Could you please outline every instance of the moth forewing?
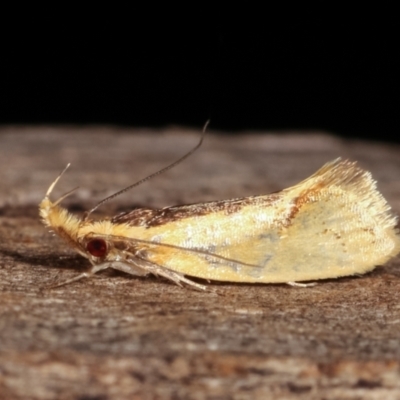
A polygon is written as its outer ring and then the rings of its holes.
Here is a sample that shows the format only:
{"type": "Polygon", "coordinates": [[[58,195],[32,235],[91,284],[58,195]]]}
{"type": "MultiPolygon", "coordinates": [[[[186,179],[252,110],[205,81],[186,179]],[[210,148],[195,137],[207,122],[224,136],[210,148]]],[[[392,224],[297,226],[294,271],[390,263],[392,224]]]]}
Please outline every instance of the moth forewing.
{"type": "Polygon", "coordinates": [[[270,195],[243,198],[156,209],[141,208],[105,220],[79,219],[49,199],[54,182],[40,205],[40,214],[44,223],[56,232],[81,254],[88,258],[93,265],[90,274],[106,268],[113,268],[135,275],[153,274],[163,276],[179,284],[183,282],[201,289],[205,287],[183,277],[190,276],[211,280],[237,282],[283,283],[323,279],[364,273],[387,261],[400,252],[400,239],[395,227],[397,220],[383,196],[377,191],[375,182],[369,173],[359,168],[353,163],[339,159],[325,165],[309,178],[292,187],[270,195]]]}

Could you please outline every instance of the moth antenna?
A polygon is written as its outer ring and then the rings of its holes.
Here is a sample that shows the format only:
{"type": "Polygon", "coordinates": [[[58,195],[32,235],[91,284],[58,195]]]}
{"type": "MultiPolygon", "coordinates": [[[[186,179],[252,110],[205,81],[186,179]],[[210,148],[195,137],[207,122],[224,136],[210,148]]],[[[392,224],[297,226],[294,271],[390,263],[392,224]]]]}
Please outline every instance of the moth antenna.
{"type": "Polygon", "coordinates": [[[68,163],[66,167],[64,169],[55,180],[50,186],[47,192],[45,197],[47,197],[47,199],[52,192],[54,188],[59,180],[70,166],[70,163],[68,163]]]}
{"type": "MultiPolygon", "coordinates": [[[[107,197],[101,201],[94,207],[84,215],[83,220],[84,222],[89,216],[89,215],[99,208],[102,205],[112,199],[130,190],[135,187],[136,187],[160,174],[164,173],[173,168],[179,164],[195,152],[203,143],[207,128],[210,122],[208,119],[203,127],[201,136],[198,144],[183,156],[174,162],[167,166],[157,171],[127,187],[107,197]]],[[[54,182],[56,183],[59,178],[54,182]]]]}

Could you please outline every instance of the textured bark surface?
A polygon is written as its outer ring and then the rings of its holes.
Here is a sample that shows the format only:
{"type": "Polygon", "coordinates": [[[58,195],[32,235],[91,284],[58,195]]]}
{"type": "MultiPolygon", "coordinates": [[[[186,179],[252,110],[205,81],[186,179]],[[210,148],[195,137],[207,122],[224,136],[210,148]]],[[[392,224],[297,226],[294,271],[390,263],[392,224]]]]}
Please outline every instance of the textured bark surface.
{"type": "MultiPolygon", "coordinates": [[[[73,284],[49,290],[41,289],[56,280],[69,278],[85,270],[89,263],[68,248],[60,239],[49,234],[39,221],[37,207],[49,185],[68,162],[73,164],[55,190],[54,198],[78,185],[82,188],[62,203],[79,215],[104,197],[177,159],[196,143],[199,133],[182,129],[160,131],[102,128],[2,127],[0,134],[0,398],[55,399],[223,399],[227,398],[244,399],[288,398],[305,399],[400,399],[400,257],[364,276],[324,281],[308,288],[273,285],[210,283],[210,290],[204,293],[177,286],[161,278],[134,278],[121,273],[105,272],[73,284]]],[[[358,161],[361,166],[371,171],[380,189],[396,212],[400,213],[400,150],[399,146],[344,140],[323,134],[296,135],[250,134],[223,136],[210,132],[202,149],[183,164],[105,205],[99,212],[100,216],[139,206],[163,207],[169,205],[268,193],[291,185],[310,175],[326,162],[340,156],[358,161]]]]}

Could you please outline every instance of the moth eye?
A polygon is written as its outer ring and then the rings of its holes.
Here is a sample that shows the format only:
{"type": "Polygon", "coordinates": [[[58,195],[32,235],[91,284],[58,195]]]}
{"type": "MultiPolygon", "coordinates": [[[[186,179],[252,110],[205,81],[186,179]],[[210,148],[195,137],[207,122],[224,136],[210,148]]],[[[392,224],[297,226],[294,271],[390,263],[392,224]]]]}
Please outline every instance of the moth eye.
{"type": "Polygon", "coordinates": [[[89,253],[93,256],[96,257],[100,257],[100,258],[105,256],[107,252],[107,244],[105,240],[101,239],[92,239],[86,244],[86,248],[89,253]]]}

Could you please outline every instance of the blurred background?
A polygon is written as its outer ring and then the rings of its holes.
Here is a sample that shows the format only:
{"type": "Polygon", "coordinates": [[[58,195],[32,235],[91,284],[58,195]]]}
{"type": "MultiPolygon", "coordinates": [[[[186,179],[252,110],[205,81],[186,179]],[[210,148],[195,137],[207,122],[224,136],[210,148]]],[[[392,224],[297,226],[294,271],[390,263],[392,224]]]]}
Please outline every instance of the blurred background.
{"type": "Polygon", "coordinates": [[[117,29],[106,24],[84,33],[74,26],[41,26],[41,34],[29,29],[17,39],[10,33],[12,40],[4,38],[1,63],[0,124],[86,124],[160,128],[173,125],[201,128],[207,119],[211,119],[210,129],[233,133],[245,130],[266,131],[324,131],[343,136],[385,141],[399,142],[398,25],[394,15],[386,15],[384,20],[366,19],[344,21],[304,19],[275,22],[273,16],[266,17],[264,29],[248,29],[237,25],[233,27],[201,21],[201,25],[188,27],[149,25],[145,28],[129,27],[117,29]]]}

